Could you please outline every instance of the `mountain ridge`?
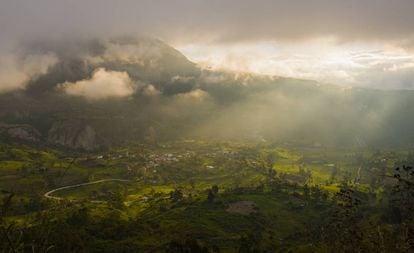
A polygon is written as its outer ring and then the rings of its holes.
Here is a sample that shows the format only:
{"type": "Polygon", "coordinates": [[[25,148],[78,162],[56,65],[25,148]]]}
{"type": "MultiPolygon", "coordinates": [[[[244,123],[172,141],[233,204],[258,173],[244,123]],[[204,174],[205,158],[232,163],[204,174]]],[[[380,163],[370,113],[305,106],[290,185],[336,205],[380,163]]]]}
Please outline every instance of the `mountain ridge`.
{"type": "MultiPolygon", "coordinates": [[[[410,117],[414,112],[414,92],[404,91],[386,91],[354,88],[346,89],[336,86],[322,85],[315,81],[208,70],[201,69],[176,50],[159,40],[149,39],[120,38],[108,41],[91,41],[70,46],[71,55],[63,51],[64,47],[38,43],[45,48],[32,47],[32,51],[54,52],[59,58],[58,62],[45,73],[30,80],[26,89],[0,95],[0,123],[28,125],[39,132],[38,141],[55,145],[76,149],[93,150],[132,140],[143,141],[147,130],[153,126],[161,140],[171,140],[179,138],[194,138],[265,139],[271,141],[302,140],[310,143],[317,142],[326,144],[357,145],[409,145],[414,139],[411,129],[414,125],[410,117]],[[104,99],[97,99],[86,93],[69,94],[62,88],[63,84],[78,88],[94,85],[99,88],[111,85],[115,88],[123,87],[125,81],[133,89],[121,97],[114,97],[109,91],[104,99]],[[103,67],[105,74],[103,80],[95,78],[94,71],[103,67]]],[[[15,136],[6,136],[2,139],[20,139],[15,136]]]]}

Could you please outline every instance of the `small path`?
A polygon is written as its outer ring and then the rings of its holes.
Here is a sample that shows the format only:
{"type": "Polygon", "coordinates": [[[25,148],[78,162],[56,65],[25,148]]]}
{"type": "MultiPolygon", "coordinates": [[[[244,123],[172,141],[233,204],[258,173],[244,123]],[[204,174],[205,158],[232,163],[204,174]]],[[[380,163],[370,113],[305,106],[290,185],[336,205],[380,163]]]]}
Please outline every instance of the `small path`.
{"type": "Polygon", "coordinates": [[[43,195],[45,198],[59,200],[65,199],[64,198],[53,196],[50,195],[52,194],[59,191],[68,189],[75,188],[88,185],[103,183],[108,182],[131,182],[131,180],[119,179],[102,179],[104,180],[99,180],[90,182],[77,184],[61,187],[57,188],[47,192],[43,195]]]}

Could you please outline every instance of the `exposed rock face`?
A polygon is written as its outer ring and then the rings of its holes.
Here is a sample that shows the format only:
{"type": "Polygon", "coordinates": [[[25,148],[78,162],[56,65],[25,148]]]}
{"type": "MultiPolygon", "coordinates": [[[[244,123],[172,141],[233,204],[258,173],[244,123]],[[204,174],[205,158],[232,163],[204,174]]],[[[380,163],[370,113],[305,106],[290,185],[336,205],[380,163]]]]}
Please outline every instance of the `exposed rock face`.
{"type": "Polygon", "coordinates": [[[80,121],[61,121],[53,124],[51,128],[48,133],[48,141],[49,143],[74,149],[78,149],[91,150],[98,148],[96,137],[96,133],[94,129],[90,126],[80,121]]]}
{"type": "Polygon", "coordinates": [[[36,129],[29,125],[23,124],[6,124],[0,123],[0,136],[4,138],[16,139],[17,140],[35,142],[39,141],[41,137],[41,135],[36,129]]]}

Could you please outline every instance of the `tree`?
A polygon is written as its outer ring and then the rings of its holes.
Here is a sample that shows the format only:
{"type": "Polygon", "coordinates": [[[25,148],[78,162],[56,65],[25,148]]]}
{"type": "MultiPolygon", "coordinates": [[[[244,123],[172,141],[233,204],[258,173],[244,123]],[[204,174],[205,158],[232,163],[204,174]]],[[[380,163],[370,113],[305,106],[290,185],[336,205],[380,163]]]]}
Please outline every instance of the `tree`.
{"type": "Polygon", "coordinates": [[[195,252],[200,253],[206,253],[210,252],[208,248],[201,245],[200,244],[197,240],[193,239],[187,239],[184,243],[177,241],[171,241],[168,245],[166,251],[168,253],[191,253],[195,252]]]}
{"type": "Polygon", "coordinates": [[[269,169],[268,176],[269,174],[270,179],[274,179],[276,177],[277,173],[277,171],[273,169],[269,169]]]}
{"type": "Polygon", "coordinates": [[[170,192],[170,200],[171,198],[172,202],[176,202],[182,200],[183,198],[183,193],[180,191],[182,190],[176,189],[175,190],[170,192]]]}
{"type": "Polygon", "coordinates": [[[404,166],[395,169],[395,173],[393,177],[397,180],[397,182],[392,189],[391,194],[391,201],[390,199],[391,208],[396,212],[400,219],[400,223],[398,226],[402,232],[400,245],[404,249],[408,252],[414,251],[414,168],[410,166],[404,166]]]}
{"type": "Polygon", "coordinates": [[[213,203],[215,198],[215,194],[214,194],[212,189],[209,189],[208,192],[208,198],[207,196],[208,203],[212,204],[213,203]]]}
{"type": "Polygon", "coordinates": [[[211,189],[213,192],[213,194],[216,194],[214,195],[218,194],[219,189],[217,185],[213,185],[211,189]]]}
{"type": "Polygon", "coordinates": [[[214,201],[218,193],[219,189],[217,185],[213,185],[210,189],[209,188],[207,192],[208,194],[207,199],[210,204],[212,204],[214,201]]]}
{"type": "Polygon", "coordinates": [[[355,196],[353,189],[342,189],[337,193],[335,194],[334,199],[336,202],[336,207],[329,223],[324,230],[325,232],[324,236],[327,243],[333,251],[344,252],[368,252],[363,245],[364,234],[360,226],[360,222],[362,218],[359,208],[361,200],[355,196]]]}
{"type": "Polygon", "coordinates": [[[82,207],[82,208],[73,211],[73,213],[67,218],[66,222],[71,225],[76,226],[84,226],[87,222],[89,217],[88,213],[88,209],[86,207],[82,207]]]}
{"type": "Polygon", "coordinates": [[[277,153],[273,152],[272,152],[268,154],[266,160],[267,158],[267,163],[269,164],[270,168],[274,168],[273,167],[276,163],[276,162],[279,157],[277,153]]]}
{"type": "Polygon", "coordinates": [[[335,181],[339,173],[339,168],[336,166],[335,165],[332,169],[329,181],[332,183],[335,181]]]}
{"type": "Polygon", "coordinates": [[[0,206],[0,252],[9,252],[13,253],[28,252],[29,247],[31,252],[46,253],[54,247],[50,242],[51,229],[50,224],[51,217],[46,217],[45,213],[38,213],[36,220],[41,221],[37,226],[29,227],[26,225],[18,225],[13,222],[6,222],[5,217],[7,216],[12,205],[12,200],[15,194],[4,191],[1,193],[6,194],[0,206]],[[30,236],[28,231],[34,229],[38,230],[30,236]]]}
{"type": "Polygon", "coordinates": [[[261,231],[255,231],[257,232],[252,232],[240,238],[238,252],[241,253],[255,253],[264,252],[261,250],[260,243],[261,245],[262,236],[261,231]]]}
{"type": "Polygon", "coordinates": [[[14,193],[4,192],[6,195],[2,200],[0,208],[0,231],[1,235],[0,246],[0,250],[3,252],[11,252],[15,253],[20,252],[24,248],[24,244],[22,241],[22,235],[13,223],[11,224],[6,223],[5,219],[7,213],[10,209],[13,197],[14,197],[14,193]]]}
{"type": "Polygon", "coordinates": [[[310,188],[310,195],[311,195],[313,200],[317,202],[322,201],[326,201],[328,197],[327,193],[321,189],[317,186],[315,186],[310,188]]]}
{"type": "Polygon", "coordinates": [[[310,197],[310,192],[309,188],[307,184],[305,184],[303,188],[304,196],[306,200],[307,198],[307,201],[310,197]]]}

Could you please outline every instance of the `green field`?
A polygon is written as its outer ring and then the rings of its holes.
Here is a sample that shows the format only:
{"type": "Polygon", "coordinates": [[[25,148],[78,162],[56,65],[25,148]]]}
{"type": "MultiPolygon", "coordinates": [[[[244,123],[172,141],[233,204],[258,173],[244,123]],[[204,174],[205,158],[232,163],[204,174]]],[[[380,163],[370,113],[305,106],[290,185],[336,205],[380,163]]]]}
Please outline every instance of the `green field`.
{"type": "MultiPolygon", "coordinates": [[[[396,243],[394,225],[382,217],[387,209],[385,202],[389,195],[388,190],[396,181],[383,175],[393,175],[394,168],[410,158],[410,152],[394,150],[374,150],[338,149],[323,147],[294,147],[282,144],[182,141],[151,146],[136,144],[114,148],[106,151],[89,153],[75,153],[62,150],[40,150],[27,146],[0,145],[0,186],[4,200],[13,193],[12,202],[3,204],[7,211],[1,219],[3,228],[15,224],[9,232],[13,242],[23,253],[35,247],[35,252],[45,252],[45,245],[51,246],[48,252],[62,252],[58,249],[70,249],[74,252],[137,252],[183,252],[190,249],[194,252],[330,252],[330,247],[345,242],[337,241],[330,246],[331,236],[335,235],[329,226],[342,211],[337,204],[344,200],[338,192],[345,189],[353,189],[352,199],[357,198],[362,202],[357,212],[365,215],[357,232],[373,236],[366,222],[374,223],[383,239],[382,249],[388,249],[396,243]],[[129,182],[111,181],[75,187],[54,192],[49,199],[44,193],[61,187],[97,181],[104,179],[121,179],[129,182]],[[19,231],[24,231],[24,237],[18,237],[19,231]]],[[[365,239],[358,242],[372,252],[381,252],[365,239]]],[[[341,215],[341,224],[351,221],[341,215]]],[[[3,240],[4,250],[9,245],[3,240]]]]}

